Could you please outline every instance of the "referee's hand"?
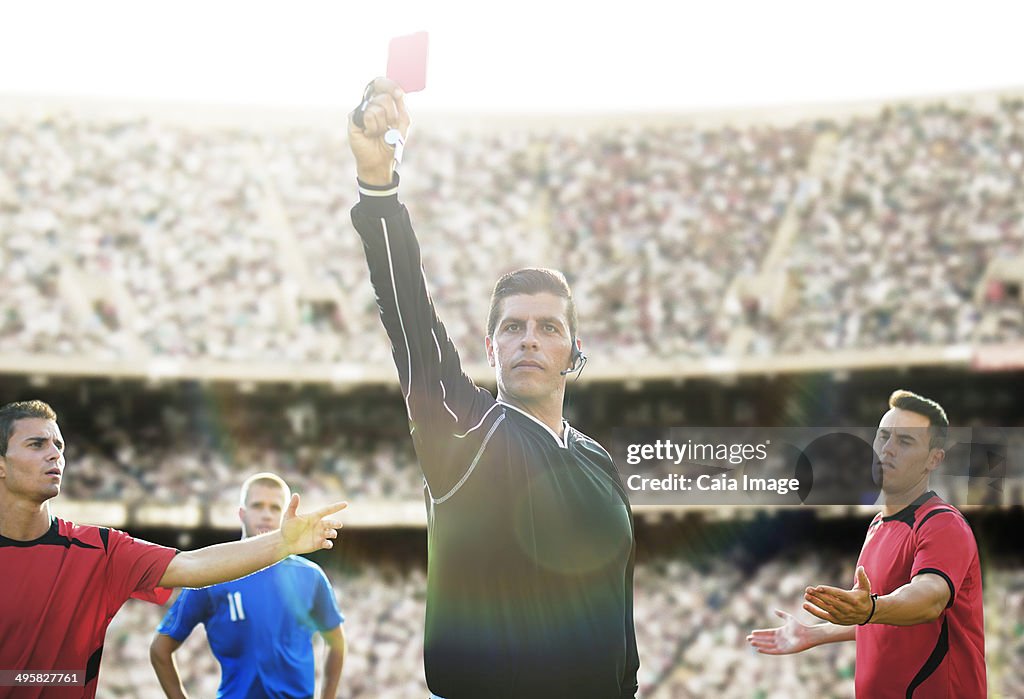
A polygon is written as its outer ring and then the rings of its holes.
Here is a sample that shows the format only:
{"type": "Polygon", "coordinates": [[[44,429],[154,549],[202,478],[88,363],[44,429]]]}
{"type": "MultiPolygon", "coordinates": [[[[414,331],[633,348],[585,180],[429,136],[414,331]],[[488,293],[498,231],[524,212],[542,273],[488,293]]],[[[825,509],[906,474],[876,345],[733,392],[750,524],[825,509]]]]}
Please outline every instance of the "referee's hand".
{"type": "Polygon", "coordinates": [[[384,133],[393,128],[400,132],[403,140],[409,136],[410,118],[404,102],[404,93],[397,83],[386,78],[378,78],[373,81],[373,94],[363,115],[363,127],[356,125],[351,112],[348,118],[348,133],[350,146],[356,161],[357,175],[364,183],[377,186],[386,186],[391,183],[396,149],[384,141],[384,133]]]}
{"type": "Polygon", "coordinates": [[[300,496],[294,493],[282,520],[281,533],[286,549],[286,555],[309,553],[321,549],[329,549],[333,547],[333,539],[337,538],[339,529],[343,526],[342,521],[328,518],[347,507],[348,502],[337,502],[301,516],[297,514],[300,496]]]}

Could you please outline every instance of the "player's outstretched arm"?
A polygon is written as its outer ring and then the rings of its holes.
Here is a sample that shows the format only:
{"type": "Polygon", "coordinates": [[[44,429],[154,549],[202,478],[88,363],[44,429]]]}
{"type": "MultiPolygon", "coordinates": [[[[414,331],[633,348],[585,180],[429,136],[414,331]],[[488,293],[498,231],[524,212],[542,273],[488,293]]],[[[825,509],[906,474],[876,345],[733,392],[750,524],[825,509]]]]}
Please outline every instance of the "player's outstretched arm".
{"type": "Polygon", "coordinates": [[[854,587],[850,590],[821,585],[806,589],[804,609],[822,620],[841,625],[872,623],[907,626],[930,622],[938,618],[949,602],[951,594],[950,584],[940,575],[932,573],[922,573],[917,575],[907,584],[886,595],[872,595],[870,581],[862,565],[856,570],[854,587]]]}
{"type": "Polygon", "coordinates": [[[173,654],[181,645],[177,640],[165,634],[157,633],[150,647],[150,660],[161,687],[168,699],[188,699],[177,669],[173,654]]]}
{"type": "Polygon", "coordinates": [[[346,651],[346,640],[343,628],[339,625],[333,629],[321,632],[327,646],[323,677],[322,699],[335,699],[339,689],[346,651]]]}
{"type": "Polygon", "coordinates": [[[307,514],[297,515],[299,496],[294,493],[279,530],[235,542],[220,544],[182,553],[172,559],[159,583],[159,587],[203,587],[240,578],[267,567],[290,555],[331,548],[342,523],[329,517],[347,507],[347,502],[338,502],[307,514]]]}
{"type": "Polygon", "coordinates": [[[753,630],[747,637],[748,643],[760,653],[770,655],[783,655],[797,653],[827,643],[854,640],[855,634],[853,627],[843,627],[828,623],[816,625],[805,625],[786,612],[776,609],[775,614],[784,620],[784,625],[774,628],[753,630]]]}

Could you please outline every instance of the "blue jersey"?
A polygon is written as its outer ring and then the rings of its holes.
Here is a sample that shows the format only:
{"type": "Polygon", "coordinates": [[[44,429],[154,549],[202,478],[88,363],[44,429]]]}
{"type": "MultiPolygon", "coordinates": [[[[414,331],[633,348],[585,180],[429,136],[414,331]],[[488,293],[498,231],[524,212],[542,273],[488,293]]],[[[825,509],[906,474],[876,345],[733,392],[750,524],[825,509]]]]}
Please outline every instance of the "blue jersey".
{"type": "Polygon", "coordinates": [[[205,625],[210,647],[221,666],[222,677],[217,696],[221,698],[245,698],[291,699],[312,697],[314,693],[313,633],[334,629],[344,620],[337,606],[332,588],[320,567],[302,558],[291,556],[268,568],[243,578],[201,589],[184,589],[157,629],[181,643],[199,622],[205,625]]]}

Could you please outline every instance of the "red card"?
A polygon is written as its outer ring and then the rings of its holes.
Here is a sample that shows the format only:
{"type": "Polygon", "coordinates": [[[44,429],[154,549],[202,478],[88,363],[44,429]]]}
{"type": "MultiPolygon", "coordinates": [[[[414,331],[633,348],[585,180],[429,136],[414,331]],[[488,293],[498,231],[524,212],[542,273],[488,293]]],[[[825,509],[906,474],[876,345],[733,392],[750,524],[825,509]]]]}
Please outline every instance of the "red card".
{"type": "Polygon", "coordinates": [[[390,42],[388,62],[386,75],[390,79],[396,81],[405,92],[416,92],[424,89],[426,85],[426,71],[428,47],[428,32],[423,31],[412,34],[393,38],[390,42]]]}

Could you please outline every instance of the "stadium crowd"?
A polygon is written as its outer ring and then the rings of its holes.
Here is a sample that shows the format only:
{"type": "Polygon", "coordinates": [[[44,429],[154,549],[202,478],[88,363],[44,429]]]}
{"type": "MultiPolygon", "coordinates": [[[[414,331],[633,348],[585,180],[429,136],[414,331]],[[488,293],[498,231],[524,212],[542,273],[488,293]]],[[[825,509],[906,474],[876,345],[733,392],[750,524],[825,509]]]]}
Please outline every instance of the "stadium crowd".
{"type": "MultiPolygon", "coordinates": [[[[1024,104],[1008,98],[995,106],[895,105],[874,116],[831,117],[785,126],[608,125],[586,130],[505,128],[486,133],[423,127],[403,166],[403,195],[424,234],[424,261],[432,291],[458,347],[475,360],[492,279],[506,269],[537,263],[564,268],[577,289],[587,345],[614,359],[704,357],[732,353],[796,353],[818,349],[1019,340],[1024,330],[1019,286],[992,280],[991,294],[977,291],[990,261],[1024,255],[1020,186],[1024,148],[1024,104]],[[791,298],[785,301],[736,284],[762,273],[784,275],[791,298]],[[787,213],[796,227],[790,246],[774,269],[763,269],[787,213]],[[729,343],[738,326],[756,330],[749,342],[729,343]]],[[[237,362],[387,363],[387,351],[348,212],[355,198],[343,128],[226,128],[174,125],[151,118],[120,119],[62,115],[0,117],[0,258],[10,283],[0,305],[0,344],[5,355],[36,354],[114,359],[151,358],[237,362]]]]}
{"type": "MultiPolygon", "coordinates": [[[[741,699],[812,699],[853,696],[854,644],[827,645],[796,656],[769,657],[756,654],[743,639],[752,628],[776,625],[775,607],[786,609],[808,624],[814,620],[798,609],[804,587],[810,582],[844,582],[854,568],[854,556],[829,557],[804,551],[789,551],[746,566],[728,555],[707,564],[676,557],[657,557],[637,565],[635,583],[635,616],[642,665],[639,677],[641,693],[646,699],[682,699],[714,696],[741,699]]],[[[349,646],[342,685],[343,695],[352,699],[398,699],[426,695],[422,667],[422,621],[424,610],[425,573],[418,566],[385,561],[362,564],[345,572],[328,570],[343,612],[349,646]]],[[[987,652],[991,687],[1006,696],[1019,696],[1024,684],[1020,669],[1024,660],[1024,572],[1019,568],[993,567],[986,581],[986,607],[1007,612],[987,615],[987,652]]],[[[115,618],[108,632],[99,688],[103,696],[143,699],[162,696],[145,652],[163,610],[144,603],[131,602],[115,618]]],[[[213,696],[220,673],[199,628],[178,652],[178,663],[185,686],[193,696],[213,696]]]]}
{"type": "Polygon", "coordinates": [[[275,405],[275,395],[259,395],[227,407],[206,396],[196,405],[169,389],[155,402],[140,394],[129,400],[129,391],[122,391],[121,401],[98,397],[79,406],[71,403],[61,417],[68,443],[66,460],[74,468],[61,497],[79,501],[117,501],[129,504],[233,504],[237,485],[252,472],[269,471],[282,475],[295,491],[317,503],[342,499],[369,501],[376,499],[415,500],[422,498],[423,481],[410,442],[402,430],[407,421],[401,401],[372,400],[319,402],[301,398],[275,405]]]}
{"type": "Polygon", "coordinates": [[[1017,258],[1024,255],[1024,219],[1020,196],[1024,158],[1024,103],[1007,101],[997,110],[972,110],[939,104],[924,107],[896,106],[873,118],[859,117],[840,125],[828,168],[818,177],[808,178],[808,192],[801,196],[801,229],[785,265],[798,290],[791,309],[760,342],[761,351],[787,353],[810,350],[890,346],[963,344],[974,339],[983,316],[990,311],[1007,316],[979,339],[990,341],[1020,340],[1020,299],[1007,303],[998,280],[979,301],[975,297],[982,278],[992,260],[1017,258]]]}
{"type": "MultiPolygon", "coordinates": [[[[893,106],[875,115],[810,121],[791,126],[616,126],[573,132],[560,127],[487,133],[421,128],[403,166],[403,195],[423,236],[427,278],[450,332],[466,358],[478,358],[490,284],[503,270],[538,263],[565,268],[576,289],[586,347],[612,362],[891,346],[1020,341],[1024,336],[1020,284],[984,278],[991,261],[1024,256],[1024,210],[1019,196],[1024,158],[1024,102],[1006,99],[993,106],[893,106]],[[761,273],[785,275],[787,303],[736,291],[736,281],[761,273]],[[762,268],[787,220],[796,228],[778,269],[762,268]],[[744,344],[730,341],[743,326],[755,331],[744,344]]],[[[227,129],[63,114],[28,118],[0,116],[0,261],[7,283],[0,301],[0,356],[54,355],[79,361],[160,358],[188,361],[390,364],[358,242],[347,217],[355,195],[343,129],[227,129]]],[[[69,442],[66,499],[161,504],[231,502],[241,477],[261,469],[279,473],[308,498],[419,500],[423,486],[406,433],[402,401],[340,400],[325,411],[323,402],[256,397],[204,409],[173,399],[169,390],[147,407],[84,400],[62,423],[69,442]]],[[[645,697],[819,697],[852,695],[852,645],[835,645],[792,658],[762,658],[742,641],[748,629],[773,623],[771,608],[795,604],[803,585],[815,580],[844,580],[853,562],[793,553],[750,565],[724,557],[711,565],[674,557],[643,560],[636,570],[636,613],[645,697]]],[[[343,683],[352,698],[426,696],[421,669],[424,572],[412,565],[374,564],[331,573],[346,617],[351,649],[343,683]]],[[[100,694],[118,697],[159,697],[145,651],[161,610],[133,602],[109,627],[100,694]]],[[[990,615],[989,664],[1006,696],[1024,695],[1024,577],[1018,568],[993,567],[985,589],[999,615],[990,615]]],[[[217,667],[197,632],[183,648],[178,661],[193,696],[212,696],[217,684],[217,667]]],[[[980,390],[951,403],[972,416],[1006,397],[980,390]]],[[[697,419],[672,398],[667,424],[697,419]]],[[[624,409],[600,423],[606,430],[626,419],[624,409]]],[[[1018,505],[1024,497],[1019,483],[1006,493],[1018,505]]],[[[877,420],[877,398],[860,412],[877,420]]]]}
{"type": "MultiPolygon", "coordinates": [[[[56,405],[67,442],[67,462],[73,476],[66,481],[60,500],[122,502],[131,509],[143,505],[189,504],[204,507],[233,503],[238,484],[255,471],[279,472],[297,491],[317,502],[343,498],[354,502],[419,502],[423,496],[423,482],[407,431],[407,417],[400,395],[377,389],[362,395],[339,395],[327,390],[268,388],[248,393],[197,386],[168,385],[158,389],[131,382],[82,384],[70,381],[8,394],[8,400],[40,395],[56,405]]],[[[705,442],[762,440],[765,427],[804,425],[848,426],[868,441],[887,387],[848,388],[843,402],[833,402],[835,391],[803,393],[783,384],[764,386],[754,384],[711,400],[696,386],[662,395],[647,395],[620,388],[572,393],[567,418],[613,450],[622,474],[637,472],[649,478],[683,472],[684,467],[667,462],[630,467],[625,460],[625,443],[666,437],[668,428],[687,428],[675,436],[705,442]],[[776,393],[790,394],[779,408],[776,393]]],[[[1024,505],[1024,430],[1015,387],[995,376],[965,384],[952,380],[940,382],[935,394],[953,410],[955,446],[937,483],[955,503],[975,503],[984,492],[984,504],[1024,505]],[[971,471],[975,444],[1003,444],[1008,456],[1005,483],[997,490],[987,487],[989,474],[971,471]]],[[[777,449],[749,475],[778,478],[792,477],[798,453],[777,449]]],[[[875,492],[870,482],[834,480],[819,471],[815,493],[833,498],[840,483],[858,503],[854,483],[865,487],[864,493],[875,492]]],[[[634,504],[675,501],[671,493],[633,493],[634,504]]],[[[795,492],[787,502],[798,503],[795,492]]]]}
{"type": "Polygon", "coordinates": [[[573,271],[575,292],[584,305],[583,325],[589,341],[613,359],[640,360],[649,356],[689,358],[721,354],[729,338],[731,317],[725,303],[732,283],[739,275],[756,275],[796,187],[796,179],[805,166],[815,132],[810,127],[760,127],[705,129],[654,126],[627,128],[555,137],[546,151],[544,176],[550,198],[552,238],[562,243],[560,259],[565,268],[573,271]]]}

